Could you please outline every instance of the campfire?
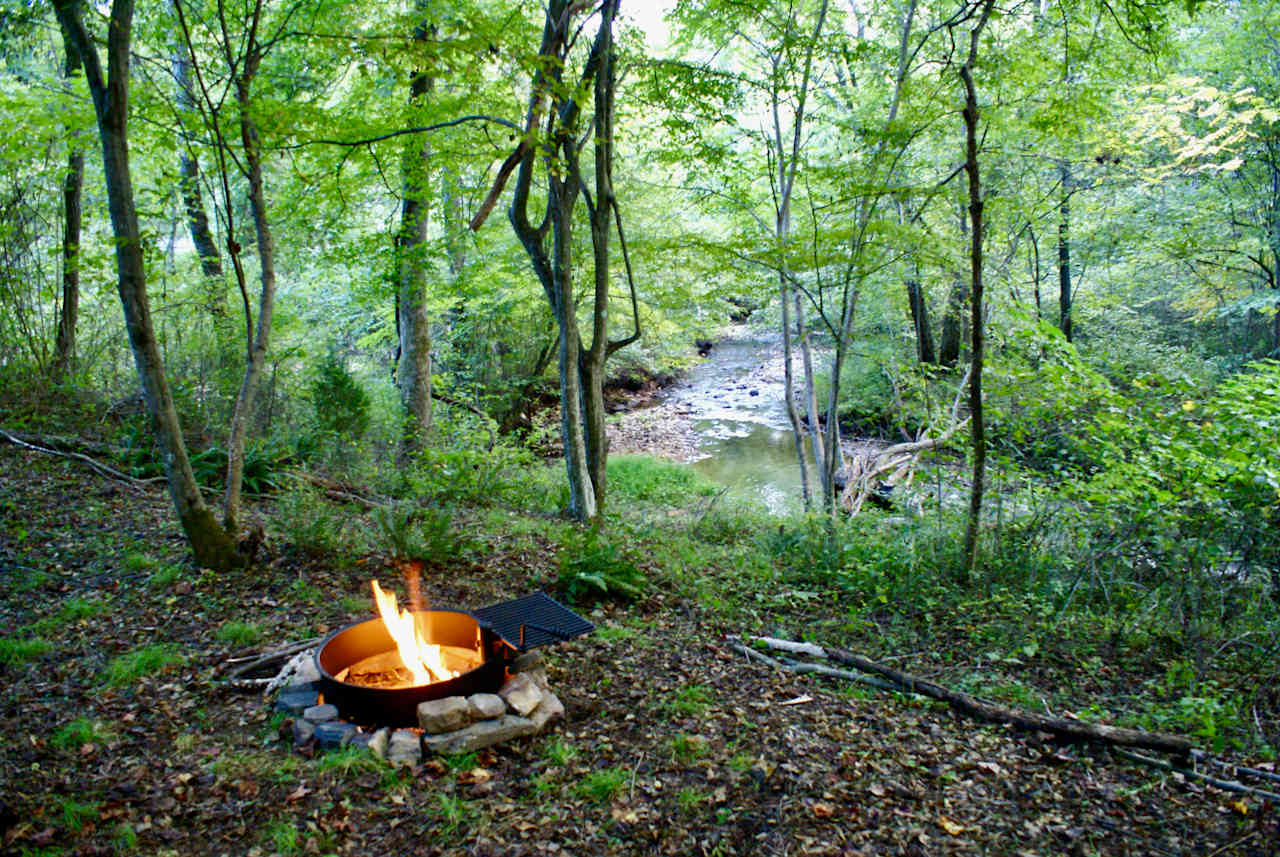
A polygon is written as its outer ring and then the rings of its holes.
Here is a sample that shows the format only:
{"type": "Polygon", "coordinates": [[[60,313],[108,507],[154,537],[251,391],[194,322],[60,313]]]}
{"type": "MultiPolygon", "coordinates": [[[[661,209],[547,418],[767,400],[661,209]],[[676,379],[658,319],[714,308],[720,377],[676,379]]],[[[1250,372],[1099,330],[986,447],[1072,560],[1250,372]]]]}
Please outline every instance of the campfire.
{"type": "MultiPolygon", "coordinates": [[[[591,624],[546,595],[538,593],[469,612],[439,609],[401,609],[395,595],[370,582],[379,617],[332,632],[317,649],[314,660],[320,675],[319,688],[325,702],[333,704],[347,721],[371,725],[409,726],[418,723],[418,705],[431,700],[496,693],[510,677],[515,659],[528,650],[571,639],[594,629],[591,624]]],[[[414,578],[410,578],[410,608],[421,604],[414,578]]]]}

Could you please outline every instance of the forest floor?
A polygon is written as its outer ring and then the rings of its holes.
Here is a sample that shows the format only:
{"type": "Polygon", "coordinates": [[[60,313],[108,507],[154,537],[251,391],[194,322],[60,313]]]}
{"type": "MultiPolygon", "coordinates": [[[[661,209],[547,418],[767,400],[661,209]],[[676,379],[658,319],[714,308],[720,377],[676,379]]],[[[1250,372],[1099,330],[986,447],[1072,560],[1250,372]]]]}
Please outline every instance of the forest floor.
{"type": "MultiPolygon", "coordinates": [[[[567,720],[544,734],[459,758],[434,759],[399,773],[357,752],[300,757],[281,736],[289,726],[257,696],[229,689],[217,676],[229,656],[310,637],[368,615],[368,578],[395,579],[391,564],[377,553],[341,557],[304,552],[273,531],[250,572],[220,576],[191,567],[163,487],[139,488],[94,476],[79,464],[0,444],[0,681],[0,853],[24,855],[524,855],[545,854],[802,855],[1275,855],[1280,847],[1280,807],[1122,761],[1101,748],[1069,746],[968,721],[931,702],[785,673],[743,659],[727,646],[727,635],[810,626],[820,635],[840,626],[830,607],[796,592],[771,594],[741,579],[732,560],[702,567],[648,566],[652,594],[639,603],[591,608],[596,633],[546,653],[552,685],[567,706],[567,720]]],[[[490,509],[454,517],[476,536],[463,556],[434,568],[427,579],[437,604],[474,607],[554,585],[557,547],[530,517],[516,510],[490,509]]],[[[960,609],[935,622],[930,639],[894,664],[945,681],[970,654],[977,618],[960,609]]],[[[1076,694],[1093,683],[1123,688],[1139,679],[1064,653],[1042,652],[1025,669],[1076,694]]],[[[873,631],[858,644],[878,658],[873,631]]]]}

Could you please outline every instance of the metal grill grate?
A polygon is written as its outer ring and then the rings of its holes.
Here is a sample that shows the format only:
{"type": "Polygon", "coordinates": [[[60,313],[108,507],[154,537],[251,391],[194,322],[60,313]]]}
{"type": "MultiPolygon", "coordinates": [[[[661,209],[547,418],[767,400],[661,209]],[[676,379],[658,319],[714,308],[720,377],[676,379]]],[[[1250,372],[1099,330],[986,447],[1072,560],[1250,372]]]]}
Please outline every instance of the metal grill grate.
{"type": "Polygon", "coordinates": [[[594,625],[543,593],[536,593],[471,611],[473,615],[516,650],[523,651],[569,640],[593,631],[594,625]]]}

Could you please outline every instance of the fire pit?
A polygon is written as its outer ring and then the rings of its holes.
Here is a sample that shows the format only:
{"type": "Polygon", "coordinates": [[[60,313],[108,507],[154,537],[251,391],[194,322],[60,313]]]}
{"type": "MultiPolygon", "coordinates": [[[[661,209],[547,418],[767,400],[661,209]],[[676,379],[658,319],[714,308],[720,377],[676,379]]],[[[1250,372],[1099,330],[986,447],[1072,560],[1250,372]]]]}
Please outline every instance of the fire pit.
{"type": "Polygon", "coordinates": [[[595,629],[592,624],[541,592],[469,612],[449,610],[397,611],[392,597],[383,617],[354,624],[331,633],[315,652],[315,663],[320,675],[319,688],[326,703],[334,704],[345,721],[368,725],[409,726],[418,724],[418,706],[426,701],[498,691],[507,679],[510,665],[519,654],[538,647],[574,638],[595,629]]]}

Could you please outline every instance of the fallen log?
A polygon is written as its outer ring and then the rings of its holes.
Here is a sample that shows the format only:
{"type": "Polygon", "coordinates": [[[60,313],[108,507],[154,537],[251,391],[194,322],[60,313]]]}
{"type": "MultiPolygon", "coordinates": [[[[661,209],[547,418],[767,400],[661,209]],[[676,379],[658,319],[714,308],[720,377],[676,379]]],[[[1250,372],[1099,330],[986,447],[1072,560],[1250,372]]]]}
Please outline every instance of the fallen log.
{"type": "Polygon", "coordinates": [[[884,665],[858,654],[837,648],[757,636],[748,638],[775,650],[820,657],[855,668],[862,672],[884,677],[905,690],[945,702],[961,714],[984,722],[1006,724],[1027,731],[1041,731],[1071,742],[1093,742],[1152,750],[1189,759],[1193,747],[1191,741],[1184,737],[1066,719],[1013,709],[958,691],[951,690],[935,683],[884,665]]]}

